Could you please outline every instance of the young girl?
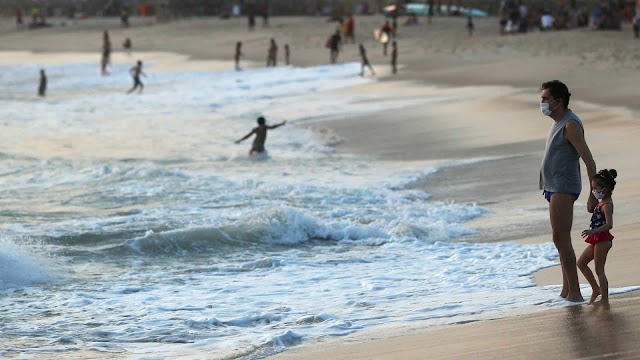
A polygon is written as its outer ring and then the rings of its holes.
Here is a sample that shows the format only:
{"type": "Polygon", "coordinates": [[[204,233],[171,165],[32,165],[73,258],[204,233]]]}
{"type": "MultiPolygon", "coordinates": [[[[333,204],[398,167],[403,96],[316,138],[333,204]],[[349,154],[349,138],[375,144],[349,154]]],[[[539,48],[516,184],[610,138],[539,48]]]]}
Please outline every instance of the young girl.
{"type": "Polygon", "coordinates": [[[617,171],[614,169],[605,169],[598,172],[591,181],[592,192],[599,201],[598,205],[594,209],[589,230],[583,230],[582,235],[589,245],[585,250],[580,257],[577,263],[578,267],[588,281],[592,288],[592,295],[588,304],[594,303],[597,297],[601,294],[601,302],[608,303],[608,281],[604,271],[605,264],[607,255],[612,246],[612,241],[615,237],[608,232],[613,226],[613,202],[611,196],[616,184],[617,171]],[[595,271],[599,281],[597,281],[587,264],[594,259],[595,267],[595,271]]]}

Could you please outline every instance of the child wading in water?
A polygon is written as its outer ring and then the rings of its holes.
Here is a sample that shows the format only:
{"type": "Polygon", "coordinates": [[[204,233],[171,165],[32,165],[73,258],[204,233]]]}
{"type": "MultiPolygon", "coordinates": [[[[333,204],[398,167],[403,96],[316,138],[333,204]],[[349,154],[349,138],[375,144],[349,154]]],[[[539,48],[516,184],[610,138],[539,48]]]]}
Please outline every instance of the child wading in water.
{"type": "Polygon", "coordinates": [[[607,255],[612,246],[612,241],[614,237],[609,231],[613,226],[613,202],[611,196],[616,184],[617,171],[614,168],[609,170],[605,169],[597,173],[591,181],[592,192],[599,201],[598,205],[594,209],[589,230],[585,230],[581,233],[585,240],[589,245],[581,255],[577,262],[578,267],[588,281],[592,288],[592,295],[588,303],[591,304],[595,302],[596,298],[601,295],[601,303],[608,303],[608,280],[605,274],[604,269],[607,255]],[[594,259],[597,281],[588,265],[594,259]]]}

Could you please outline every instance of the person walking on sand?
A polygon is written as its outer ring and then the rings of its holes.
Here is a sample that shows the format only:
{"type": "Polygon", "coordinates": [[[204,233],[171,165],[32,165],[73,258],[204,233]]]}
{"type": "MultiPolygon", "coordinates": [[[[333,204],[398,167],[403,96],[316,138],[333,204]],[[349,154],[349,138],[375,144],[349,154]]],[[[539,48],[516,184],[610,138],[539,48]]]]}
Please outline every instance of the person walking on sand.
{"type": "Polygon", "coordinates": [[[467,23],[466,27],[468,31],[470,37],[471,36],[473,35],[474,27],[473,19],[471,15],[468,15],[467,19],[467,23]]]}
{"type": "Polygon", "coordinates": [[[243,55],[242,50],[242,42],[240,41],[239,40],[236,44],[234,57],[235,65],[235,70],[237,71],[241,70],[240,65],[240,59],[243,55]]]}
{"type": "Polygon", "coordinates": [[[286,124],[286,121],[273,125],[266,125],[266,120],[263,116],[257,118],[258,127],[254,128],[250,133],[235,142],[237,144],[245,140],[251,136],[255,134],[255,136],[252,147],[249,152],[249,155],[264,153],[266,151],[264,146],[266,141],[267,135],[267,131],[277,128],[286,124]]]}
{"type": "Polygon", "coordinates": [[[108,75],[108,69],[107,69],[110,64],[110,56],[112,48],[110,39],[108,31],[105,30],[103,34],[102,56],[101,61],[101,74],[104,75],[108,75]]]}
{"type": "Polygon", "coordinates": [[[334,65],[337,61],[337,60],[340,50],[342,43],[342,39],[340,34],[340,30],[336,30],[334,34],[330,37],[328,43],[330,51],[330,63],[334,65]]]}
{"type": "Polygon", "coordinates": [[[364,76],[365,68],[368,68],[371,73],[371,75],[375,75],[375,72],[373,68],[368,59],[364,45],[361,43],[359,44],[359,48],[361,59],[361,71],[360,76],[364,76]]]}
{"type": "Polygon", "coordinates": [[[392,73],[395,74],[397,73],[397,63],[398,51],[397,42],[394,40],[392,43],[391,61],[392,73]]]}
{"type": "Polygon", "coordinates": [[[386,40],[383,44],[383,55],[387,57],[387,51],[388,45],[393,35],[394,36],[395,36],[395,32],[394,28],[390,25],[389,21],[386,21],[384,25],[380,28],[379,34],[380,34],[378,39],[379,41],[381,40],[381,36],[383,33],[386,34],[386,40]]]}
{"type": "Polygon", "coordinates": [[[40,69],[40,75],[38,91],[38,95],[42,97],[46,96],[47,82],[47,77],[44,69],[40,69]]]}
{"type": "Polygon", "coordinates": [[[612,246],[612,241],[614,237],[609,231],[613,226],[613,206],[612,193],[616,184],[617,171],[614,169],[605,169],[600,171],[592,178],[591,183],[592,193],[599,201],[593,212],[590,225],[590,229],[582,231],[582,236],[588,245],[578,260],[577,265],[591,286],[592,288],[592,294],[588,304],[593,304],[599,295],[601,295],[601,303],[608,303],[608,281],[604,269],[608,253],[612,246]],[[596,280],[588,265],[594,259],[595,269],[598,280],[596,280]]]}
{"type": "Polygon", "coordinates": [[[140,77],[141,75],[146,76],[146,75],[142,70],[142,61],[138,60],[136,65],[130,69],[130,73],[133,79],[134,83],[133,87],[126,93],[129,94],[139,88],[139,93],[143,92],[144,84],[141,82],[140,77]]]}
{"type": "Polygon", "coordinates": [[[268,49],[267,67],[271,66],[275,67],[277,63],[277,54],[278,48],[274,38],[270,38],[270,45],[268,49]]]}
{"type": "MultiPolygon", "coordinates": [[[[582,189],[579,159],[584,162],[589,178],[593,178],[596,173],[596,165],[584,136],[584,127],[579,117],[568,108],[571,94],[565,84],[557,80],[542,83],[541,89],[541,100],[540,107],[543,114],[550,117],[553,121],[546,144],[545,151],[540,171],[539,186],[549,204],[549,211],[553,242],[558,250],[563,277],[563,283],[560,296],[569,301],[576,302],[584,301],[579,286],[575,253],[571,241],[571,233],[574,203],[577,199],[582,189]]],[[[587,203],[587,210],[593,213],[597,200],[590,191],[587,203]]]]}

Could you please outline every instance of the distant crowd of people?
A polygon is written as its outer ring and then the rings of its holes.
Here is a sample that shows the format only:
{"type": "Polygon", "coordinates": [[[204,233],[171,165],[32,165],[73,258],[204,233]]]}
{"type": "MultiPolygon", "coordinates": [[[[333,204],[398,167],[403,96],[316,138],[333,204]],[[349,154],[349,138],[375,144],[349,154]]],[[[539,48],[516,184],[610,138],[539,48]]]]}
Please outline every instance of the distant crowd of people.
{"type": "Polygon", "coordinates": [[[629,2],[622,0],[613,0],[603,1],[599,4],[590,8],[576,6],[576,1],[557,0],[556,6],[552,7],[545,2],[532,9],[521,1],[509,0],[501,0],[499,12],[500,34],[508,34],[525,33],[534,29],[541,31],[558,30],[586,27],[596,30],[621,30],[623,22],[631,23],[634,33],[638,37],[640,29],[640,9],[635,9],[629,2]]]}

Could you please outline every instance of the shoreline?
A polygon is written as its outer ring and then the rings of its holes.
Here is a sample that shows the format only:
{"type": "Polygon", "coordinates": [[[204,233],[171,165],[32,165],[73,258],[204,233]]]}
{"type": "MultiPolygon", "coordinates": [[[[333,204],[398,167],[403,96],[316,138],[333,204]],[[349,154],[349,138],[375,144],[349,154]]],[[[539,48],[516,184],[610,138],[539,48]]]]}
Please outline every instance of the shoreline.
{"type": "MultiPolygon", "coordinates": [[[[401,38],[411,44],[400,49],[410,49],[400,56],[401,70],[399,76],[388,76],[365,88],[376,87],[381,93],[428,97],[429,91],[451,91],[453,97],[464,88],[477,88],[480,92],[491,89],[486,96],[464,101],[459,107],[448,104],[408,106],[400,110],[355,116],[347,119],[312,122],[314,126],[328,127],[349,141],[338,149],[378,155],[397,161],[424,160],[430,156],[439,159],[467,159],[471,157],[496,156],[496,160],[447,168],[415,185],[419,189],[446,189],[433,194],[435,200],[469,201],[472,197],[492,211],[487,217],[473,221],[468,225],[478,229],[475,239],[491,234],[508,241],[510,236],[524,243],[547,242],[549,230],[545,202],[537,189],[537,170],[549,124],[538,112],[536,92],[540,82],[557,78],[567,83],[574,96],[570,106],[585,122],[589,144],[599,167],[615,167],[622,176],[615,195],[620,197],[614,232],[617,238],[607,269],[612,287],[640,285],[637,261],[640,251],[632,246],[639,228],[633,216],[638,209],[640,171],[633,168],[639,106],[634,85],[640,80],[637,69],[627,64],[620,68],[601,56],[625,41],[616,35],[609,45],[600,32],[593,41],[606,47],[578,56],[548,54],[543,47],[538,56],[529,56],[522,49],[530,41],[536,46],[549,40],[544,34],[531,34],[517,38],[492,36],[487,32],[493,24],[488,21],[479,23],[479,45],[455,35],[448,37],[450,43],[440,42],[422,47],[418,40],[401,38]],[[434,112],[445,122],[425,120],[424,114],[434,112]],[[482,178],[485,185],[478,188],[468,188],[482,178]],[[488,48],[483,52],[477,48],[484,45],[488,48]],[[593,72],[601,67],[607,71],[593,72]]],[[[384,335],[368,339],[366,332],[355,337],[360,340],[338,339],[328,348],[322,341],[287,350],[274,358],[397,358],[424,358],[424,354],[440,357],[462,357],[473,354],[487,360],[496,356],[531,358],[538,355],[534,348],[543,347],[548,358],[594,355],[598,350],[588,344],[585,353],[558,340],[583,344],[583,340],[563,337],[536,339],[536,334],[547,332],[552,324],[563,320],[576,329],[596,327],[589,315],[604,308],[599,306],[575,306],[536,313],[448,326],[443,329],[410,330],[408,334],[384,335]],[[460,349],[460,336],[470,340],[460,349]]],[[[272,28],[252,34],[235,28],[229,31],[254,45],[277,33],[301,45],[293,51],[294,65],[304,65],[327,54],[315,48],[327,32],[318,30],[303,34],[294,33],[302,26],[296,18],[291,28],[277,27],[287,19],[274,18],[272,28]]],[[[626,324],[640,325],[640,312],[631,305],[640,297],[639,291],[611,297],[613,320],[607,320],[623,345],[602,354],[640,354],[637,339],[626,324]]],[[[230,46],[236,40],[214,39],[212,49],[203,48],[208,37],[196,33],[196,46],[184,43],[159,46],[160,52],[173,45],[173,53],[195,63],[211,58],[231,59],[230,46]]],[[[199,20],[157,25],[162,31],[174,31],[173,39],[194,35],[194,30],[230,24],[219,20],[199,20]],[[184,24],[192,24],[196,29],[179,30],[184,24]]],[[[123,36],[130,31],[140,36],[141,47],[133,53],[159,47],[150,27],[130,29],[113,29],[115,36],[123,36]]],[[[579,210],[587,198],[581,197],[576,204],[572,236],[576,253],[584,248],[579,233],[589,218],[579,210]]],[[[48,47],[58,45],[73,29],[69,27],[43,36],[36,44],[38,54],[49,54],[48,47]]],[[[98,63],[97,43],[92,37],[103,30],[96,27],[94,33],[82,35],[80,43],[61,46],[85,50],[98,63]]],[[[558,285],[559,266],[538,271],[534,276],[537,286],[558,285]]],[[[0,52],[12,45],[29,47],[27,31],[0,35],[8,38],[0,52]]],[[[583,31],[553,33],[566,44],[586,37],[583,31]]],[[[260,66],[258,51],[248,50],[246,59],[260,66]]],[[[371,56],[373,64],[382,64],[385,59],[380,54],[371,56]]],[[[440,33],[418,33],[433,41],[440,33]]],[[[455,23],[454,19],[437,19],[445,25],[455,23]]],[[[358,61],[351,52],[342,61],[358,61]]],[[[369,39],[370,53],[378,50],[369,39]]],[[[577,54],[589,44],[578,44],[577,54]]],[[[220,64],[234,64],[224,60],[211,60],[220,64]]],[[[609,315],[603,312],[595,315],[605,318],[609,315]]],[[[374,23],[374,16],[364,23],[374,23]]]]}

